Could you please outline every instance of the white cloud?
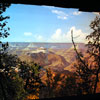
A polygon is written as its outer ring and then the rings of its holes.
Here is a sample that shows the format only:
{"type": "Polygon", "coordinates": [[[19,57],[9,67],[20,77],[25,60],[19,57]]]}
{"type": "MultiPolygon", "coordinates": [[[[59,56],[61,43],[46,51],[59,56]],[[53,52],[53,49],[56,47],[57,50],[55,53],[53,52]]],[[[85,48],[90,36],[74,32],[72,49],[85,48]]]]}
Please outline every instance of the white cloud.
{"type": "Polygon", "coordinates": [[[58,10],[52,10],[51,9],[52,13],[56,14],[58,19],[66,20],[68,16],[65,12],[58,10]]]}
{"type": "Polygon", "coordinates": [[[30,32],[24,32],[24,35],[27,36],[32,36],[32,33],[30,32]]]}
{"type": "Polygon", "coordinates": [[[78,11],[76,11],[72,13],[74,14],[72,15],[79,15],[83,12],[78,11]]]}
{"type": "Polygon", "coordinates": [[[36,35],[34,36],[36,40],[40,42],[40,41],[44,41],[43,36],[39,35],[36,35]]]}
{"type": "Polygon", "coordinates": [[[86,33],[83,33],[81,29],[76,29],[74,25],[73,27],[71,27],[69,31],[66,33],[62,33],[62,30],[61,29],[57,29],[55,32],[48,41],[49,42],[72,42],[71,35],[71,30],[73,30],[73,33],[74,41],[78,43],[84,43],[87,41],[85,39],[87,35],[86,33]]]}
{"type": "Polygon", "coordinates": [[[61,29],[57,29],[55,33],[51,36],[51,40],[55,41],[59,41],[61,38],[61,33],[62,33],[61,29]]]}
{"type": "Polygon", "coordinates": [[[42,7],[50,9],[55,8],[54,6],[50,6],[42,5],[42,7]]]}
{"type": "Polygon", "coordinates": [[[98,15],[100,15],[100,13],[98,12],[93,12],[93,14],[98,15]]]}

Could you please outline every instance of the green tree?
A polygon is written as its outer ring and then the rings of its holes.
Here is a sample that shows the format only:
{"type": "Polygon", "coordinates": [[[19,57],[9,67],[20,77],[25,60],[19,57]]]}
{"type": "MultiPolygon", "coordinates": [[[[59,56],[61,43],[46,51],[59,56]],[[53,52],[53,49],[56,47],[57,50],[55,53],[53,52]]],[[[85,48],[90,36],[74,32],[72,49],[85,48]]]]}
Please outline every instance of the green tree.
{"type": "Polygon", "coordinates": [[[53,87],[54,89],[53,85],[52,87],[53,81],[52,73],[50,68],[49,68],[47,69],[46,70],[47,78],[46,82],[47,84],[47,88],[49,97],[52,97],[54,93],[53,92],[53,87]]]}
{"type": "Polygon", "coordinates": [[[84,56],[81,52],[79,53],[76,48],[76,46],[73,39],[73,31],[71,32],[73,45],[74,45],[74,48],[76,52],[77,56],[76,59],[77,57],[77,64],[75,65],[76,69],[76,73],[79,78],[82,81],[79,83],[79,87],[81,87],[81,89],[83,92],[83,93],[87,94],[92,93],[96,93],[97,85],[97,84],[99,81],[100,65],[100,17],[98,16],[94,19],[95,20],[91,22],[90,26],[93,31],[94,32],[89,33],[91,34],[86,37],[86,38],[88,41],[89,42],[85,45],[88,47],[87,50],[88,57],[84,57],[84,56]],[[90,60],[91,59],[93,60],[90,60]]]}
{"type": "Polygon", "coordinates": [[[8,27],[7,26],[7,19],[11,18],[7,16],[4,17],[3,14],[4,11],[5,13],[6,9],[7,8],[11,5],[8,3],[0,3],[0,100],[20,100],[20,98],[22,98],[21,100],[23,99],[22,93],[23,95],[25,91],[23,89],[23,83],[21,79],[19,77],[18,73],[15,72],[15,70],[17,67],[19,61],[18,57],[14,55],[8,54],[7,50],[8,46],[8,42],[6,43],[5,43],[1,41],[3,38],[7,38],[9,34],[9,32],[7,32],[11,29],[8,27]]]}
{"type": "MultiPolygon", "coordinates": [[[[5,13],[6,9],[11,5],[8,3],[0,3],[0,39],[5,38],[7,38],[9,34],[9,32],[7,32],[11,29],[8,27],[7,26],[7,19],[11,18],[9,16],[5,16],[4,18],[3,13],[4,11],[5,13]]],[[[6,48],[8,47],[8,43],[2,43],[1,39],[0,42],[0,54],[4,52],[5,52],[6,48]]]]}
{"type": "Polygon", "coordinates": [[[46,68],[46,85],[44,91],[46,91],[45,97],[48,98],[58,97],[62,96],[61,93],[62,88],[64,84],[65,75],[61,75],[58,71],[57,73],[52,71],[49,67],[47,70],[46,68]]]}
{"type": "Polygon", "coordinates": [[[25,62],[23,62],[15,55],[9,54],[7,51],[8,45],[9,47],[8,42],[6,43],[5,43],[1,41],[3,38],[7,38],[9,36],[9,32],[10,28],[8,27],[7,26],[7,21],[5,21],[11,17],[8,16],[4,17],[3,14],[3,12],[7,11],[5,10],[11,5],[7,3],[0,3],[0,40],[1,38],[0,43],[0,100],[22,100],[29,94],[36,94],[38,93],[39,95],[39,90],[41,81],[39,76],[40,66],[34,63],[31,63],[29,64],[25,62]]]}
{"type": "Polygon", "coordinates": [[[68,96],[72,96],[77,94],[77,88],[76,77],[73,75],[65,75],[58,72],[56,73],[52,72],[50,68],[49,67],[46,71],[47,76],[46,83],[46,87],[45,92],[46,90],[46,96],[44,97],[50,98],[57,97],[68,96]]]}
{"type": "Polygon", "coordinates": [[[79,88],[77,89],[80,90],[76,92],[79,92],[77,93],[81,95],[82,94],[91,94],[93,90],[92,89],[93,85],[92,87],[93,83],[93,80],[91,79],[93,74],[93,71],[89,65],[88,61],[87,60],[83,55],[82,53],[77,51],[76,46],[73,39],[73,31],[71,32],[72,42],[74,46],[74,49],[76,53],[76,63],[74,65],[75,69],[76,67],[76,72],[75,73],[77,77],[77,78],[79,81],[77,83],[79,88]]]}
{"type": "Polygon", "coordinates": [[[38,98],[39,96],[39,91],[41,87],[41,80],[39,75],[40,73],[40,68],[42,67],[37,64],[32,62],[30,63],[24,62],[26,61],[21,61],[19,65],[19,71],[20,69],[19,74],[22,79],[23,79],[24,83],[24,88],[27,93],[27,96],[31,94],[32,95],[34,96],[35,94],[38,98]]]}
{"type": "Polygon", "coordinates": [[[4,53],[2,54],[1,63],[0,61],[1,65],[0,68],[1,66],[0,73],[0,88],[1,92],[0,92],[2,100],[4,97],[4,100],[8,99],[6,100],[12,100],[13,97],[13,100],[17,100],[20,96],[21,98],[22,92],[24,95],[24,90],[21,88],[23,88],[23,83],[21,79],[21,77],[20,79],[18,73],[16,73],[15,69],[17,69],[17,66],[19,61],[17,57],[18,56],[11,55],[9,54],[8,56],[8,53],[4,53]],[[21,85],[22,87],[20,87],[21,85]]]}
{"type": "Polygon", "coordinates": [[[90,67],[89,69],[89,64],[85,62],[87,62],[84,57],[82,60],[86,63],[84,64],[87,66],[83,66],[85,65],[81,62],[80,61],[77,57],[77,63],[73,65],[75,66],[73,67],[76,67],[76,72],[75,72],[78,82],[77,80],[78,88],[79,91],[78,92],[77,90],[78,94],[82,95],[80,94],[91,94],[93,91],[93,86],[94,82],[92,77],[93,75],[93,71],[92,71],[90,67]]]}
{"type": "Polygon", "coordinates": [[[92,33],[85,38],[88,39],[88,44],[87,45],[88,49],[87,52],[89,53],[90,57],[94,58],[93,59],[94,64],[95,62],[95,66],[93,66],[94,68],[95,81],[94,85],[94,89],[93,93],[96,93],[97,85],[97,84],[99,81],[99,77],[98,76],[100,72],[100,16],[98,16],[94,19],[95,20],[91,22],[90,26],[93,31],[91,32],[92,33]]]}
{"type": "Polygon", "coordinates": [[[61,91],[60,92],[62,93],[59,93],[63,96],[73,96],[77,94],[77,88],[76,77],[73,75],[68,75],[66,79],[65,77],[65,85],[63,86],[61,91]]]}

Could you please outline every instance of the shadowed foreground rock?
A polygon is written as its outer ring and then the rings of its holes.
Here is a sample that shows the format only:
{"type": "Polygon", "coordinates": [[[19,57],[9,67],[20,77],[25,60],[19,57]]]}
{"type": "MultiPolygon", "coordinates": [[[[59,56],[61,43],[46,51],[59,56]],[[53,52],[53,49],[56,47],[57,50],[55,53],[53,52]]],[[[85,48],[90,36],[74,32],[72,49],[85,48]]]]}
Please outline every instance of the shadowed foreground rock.
{"type": "Polygon", "coordinates": [[[93,95],[92,94],[88,95],[84,95],[74,96],[68,96],[64,97],[52,98],[38,99],[41,100],[99,100],[100,98],[100,93],[93,95]]]}

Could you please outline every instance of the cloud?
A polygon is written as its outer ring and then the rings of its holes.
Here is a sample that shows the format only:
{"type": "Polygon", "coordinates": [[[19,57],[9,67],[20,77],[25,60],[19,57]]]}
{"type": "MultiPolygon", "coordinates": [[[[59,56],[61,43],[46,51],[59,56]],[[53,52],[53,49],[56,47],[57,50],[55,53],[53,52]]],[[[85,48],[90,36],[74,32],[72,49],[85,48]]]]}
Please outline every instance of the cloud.
{"type": "Polygon", "coordinates": [[[83,12],[78,11],[76,11],[72,13],[74,14],[72,15],[79,15],[83,12]]]}
{"type": "Polygon", "coordinates": [[[32,33],[30,32],[24,32],[24,35],[27,36],[32,36],[32,33]]]}
{"type": "Polygon", "coordinates": [[[39,41],[43,42],[44,40],[43,36],[39,35],[35,35],[34,37],[37,41],[41,42],[39,41]]]}
{"type": "Polygon", "coordinates": [[[51,39],[54,39],[59,40],[60,39],[61,33],[62,32],[61,29],[57,29],[55,33],[55,35],[54,33],[51,37],[51,39]]]}
{"type": "Polygon", "coordinates": [[[42,7],[50,9],[55,8],[54,6],[49,6],[43,5],[42,7]]]}
{"type": "Polygon", "coordinates": [[[85,39],[87,35],[87,33],[83,33],[81,29],[76,29],[76,27],[74,26],[72,27],[71,27],[69,31],[66,33],[62,33],[62,30],[60,28],[55,31],[55,32],[48,41],[49,42],[70,42],[71,43],[72,42],[71,35],[71,30],[73,30],[73,33],[74,41],[78,43],[84,43],[87,41],[85,39]]]}
{"type": "Polygon", "coordinates": [[[100,13],[98,12],[93,12],[93,14],[98,15],[100,15],[100,13]]]}
{"type": "Polygon", "coordinates": [[[58,19],[66,20],[68,16],[65,12],[58,10],[52,10],[51,9],[52,13],[56,14],[58,19]]]}

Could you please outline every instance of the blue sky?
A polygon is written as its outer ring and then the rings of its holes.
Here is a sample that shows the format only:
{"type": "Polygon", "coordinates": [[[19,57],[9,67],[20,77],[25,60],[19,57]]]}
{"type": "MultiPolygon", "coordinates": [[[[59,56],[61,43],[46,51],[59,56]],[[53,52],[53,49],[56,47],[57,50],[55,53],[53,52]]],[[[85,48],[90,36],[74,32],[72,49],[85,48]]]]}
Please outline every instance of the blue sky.
{"type": "Polygon", "coordinates": [[[97,13],[91,12],[92,13],[86,12],[81,12],[77,10],[79,9],[63,8],[54,7],[44,6],[24,5],[16,4],[12,4],[7,10],[4,14],[10,16],[10,18],[8,21],[8,25],[11,29],[10,31],[10,35],[7,39],[3,39],[3,41],[14,42],[71,42],[71,38],[70,31],[73,30],[74,37],[76,37],[78,38],[75,38],[75,42],[84,42],[85,40],[86,35],[88,35],[91,31],[90,27],[89,26],[91,21],[96,17],[97,13]]]}

